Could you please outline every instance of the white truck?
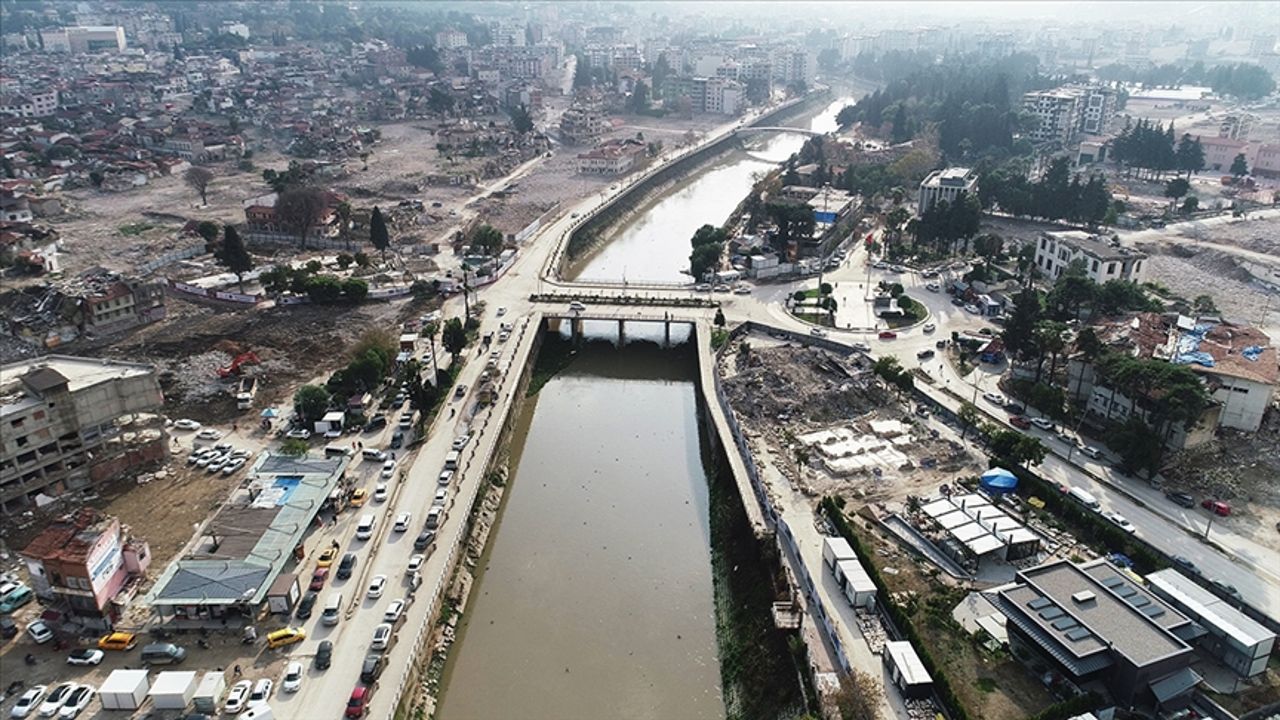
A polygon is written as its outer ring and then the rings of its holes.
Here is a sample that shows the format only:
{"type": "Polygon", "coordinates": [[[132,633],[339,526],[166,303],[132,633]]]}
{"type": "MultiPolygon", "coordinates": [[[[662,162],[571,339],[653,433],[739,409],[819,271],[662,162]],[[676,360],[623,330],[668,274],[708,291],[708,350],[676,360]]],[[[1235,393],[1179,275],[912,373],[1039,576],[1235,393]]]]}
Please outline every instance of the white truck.
{"type": "Polygon", "coordinates": [[[254,399],[256,395],[258,383],[255,377],[245,377],[240,379],[235,396],[238,409],[243,410],[251,408],[254,399]]]}

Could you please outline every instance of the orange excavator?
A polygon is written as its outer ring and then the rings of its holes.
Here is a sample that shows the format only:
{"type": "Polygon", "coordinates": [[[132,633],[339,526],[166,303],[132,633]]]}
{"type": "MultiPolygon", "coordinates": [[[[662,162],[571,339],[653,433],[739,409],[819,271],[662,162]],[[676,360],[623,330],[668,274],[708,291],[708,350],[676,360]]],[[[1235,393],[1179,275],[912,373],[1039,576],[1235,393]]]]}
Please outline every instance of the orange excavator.
{"type": "Polygon", "coordinates": [[[258,356],[252,351],[238,354],[227,367],[217,368],[217,372],[220,378],[227,378],[240,375],[241,367],[245,365],[255,365],[260,363],[258,356]]]}

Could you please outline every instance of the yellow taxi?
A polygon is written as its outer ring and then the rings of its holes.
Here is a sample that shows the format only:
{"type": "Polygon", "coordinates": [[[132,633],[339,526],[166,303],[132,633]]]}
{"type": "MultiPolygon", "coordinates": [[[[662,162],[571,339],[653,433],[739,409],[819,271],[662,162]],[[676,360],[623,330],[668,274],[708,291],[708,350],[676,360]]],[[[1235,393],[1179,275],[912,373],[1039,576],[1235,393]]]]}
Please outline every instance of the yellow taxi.
{"type": "Polygon", "coordinates": [[[338,549],[328,545],[320,554],[317,561],[317,567],[322,568],[330,567],[336,558],[338,553],[338,549]]]}
{"type": "Polygon", "coordinates": [[[268,647],[274,649],[303,641],[307,635],[302,628],[286,627],[272,632],[267,637],[267,643],[268,647]]]}
{"type": "Polygon", "coordinates": [[[114,632],[101,637],[98,642],[98,648],[102,650],[116,650],[125,651],[133,649],[137,643],[137,639],[134,634],[125,632],[114,632]]]}
{"type": "Polygon", "coordinates": [[[350,501],[350,504],[354,507],[361,507],[367,502],[369,494],[367,490],[363,488],[359,488],[353,491],[350,501]]]}

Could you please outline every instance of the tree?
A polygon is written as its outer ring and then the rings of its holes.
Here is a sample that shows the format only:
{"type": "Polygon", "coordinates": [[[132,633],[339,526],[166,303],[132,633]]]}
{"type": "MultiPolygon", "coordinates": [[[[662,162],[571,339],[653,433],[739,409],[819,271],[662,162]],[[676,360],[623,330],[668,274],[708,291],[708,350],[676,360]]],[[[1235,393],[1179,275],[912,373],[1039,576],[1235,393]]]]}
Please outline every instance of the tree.
{"type": "Polygon", "coordinates": [[[1199,199],[1195,196],[1189,196],[1184,201],[1179,210],[1185,214],[1191,214],[1197,212],[1199,208],[1199,199]]]}
{"type": "Polygon", "coordinates": [[[1065,323],[1049,320],[1043,320],[1036,324],[1033,336],[1039,355],[1034,383],[1039,383],[1043,363],[1046,356],[1050,358],[1049,382],[1052,383],[1056,369],[1057,361],[1060,354],[1066,347],[1066,339],[1068,328],[1065,323]]]}
{"type": "Polygon", "coordinates": [[[855,669],[846,677],[841,679],[839,689],[832,698],[841,720],[882,720],[877,700],[883,691],[869,673],[855,669]]]}
{"type": "Polygon", "coordinates": [[[378,206],[375,206],[370,217],[370,244],[381,253],[384,267],[386,263],[385,255],[390,243],[388,230],[383,215],[378,206]]]}
{"type": "Polygon", "coordinates": [[[691,239],[690,272],[695,279],[701,279],[710,271],[715,270],[719,263],[727,233],[724,229],[709,224],[705,224],[696,230],[691,239]]]}
{"type": "Polygon", "coordinates": [[[991,436],[989,445],[994,458],[1019,466],[1026,467],[1030,465],[1039,465],[1045,457],[1046,449],[1039,439],[1013,430],[998,430],[991,436]]]}
{"type": "Polygon", "coordinates": [[[830,283],[824,282],[820,284],[819,289],[820,295],[825,296],[831,295],[834,289],[833,285],[830,283]]]}
{"type": "Polygon", "coordinates": [[[440,332],[440,325],[436,322],[428,322],[423,325],[418,335],[428,339],[431,358],[432,363],[433,377],[438,377],[439,371],[436,355],[436,349],[435,345],[436,339],[440,332]]]}
{"type": "Polygon", "coordinates": [[[343,298],[352,303],[357,303],[363,300],[367,297],[369,290],[368,284],[365,280],[357,278],[349,278],[341,282],[341,293],[343,298]]]}
{"type": "Polygon", "coordinates": [[[298,235],[301,249],[306,249],[306,239],[312,228],[320,221],[327,206],[327,198],[323,192],[313,187],[300,187],[287,190],[280,194],[275,205],[275,215],[282,225],[298,235]]]}
{"type": "Polygon", "coordinates": [[[337,277],[330,275],[314,275],[306,278],[305,285],[305,291],[312,302],[316,304],[331,304],[342,298],[342,283],[337,277]]]}
{"type": "Polygon", "coordinates": [[[967,401],[962,401],[958,413],[958,417],[962,425],[962,441],[969,431],[981,417],[979,410],[971,403],[967,401]]]}
{"type": "Polygon", "coordinates": [[[467,342],[466,332],[461,320],[458,318],[452,318],[445,323],[442,334],[442,342],[444,349],[452,355],[456,361],[458,356],[466,346],[467,342]]]}
{"type": "Polygon", "coordinates": [[[1189,176],[1205,169],[1205,154],[1199,138],[1192,138],[1190,134],[1184,134],[1180,140],[1175,153],[1177,160],[1177,168],[1179,172],[1184,172],[1189,176]]]}
{"type": "Polygon", "coordinates": [[[1187,194],[1190,189],[1190,184],[1187,179],[1180,177],[1175,177],[1167,182],[1164,191],[1164,196],[1171,199],[1170,207],[1176,204],[1177,200],[1187,194]]]}
{"type": "MultiPolygon", "coordinates": [[[[1092,327],[1087,327],[1079,332],[1075,340],[1075,349],[1085,363],[1091,363],[1100,357],[1105,348],[1095,331],[1092,327]]],[[[1082,388],[1085,372],[1079,372],[1075,395],[1078,400],[1082,388]]]]}
{"type": "Polygon", "coordinates": [[[985,259],[988,269],[993,262],[1003,252],[1003,240],[1001,236],[991,233],[985,233],[976,237],[974,241],[974,249],[977,254],[985,259]]]}
{"type": "Polygon", "coordinates": [[[534,128],[534,122],[530,112],[523,103],[511,108],[510,112],[512,127],[518,134],[523,135],[531,132],[534,128]]]}
{"type": "Polygon", "coordinates": [[[633,90],[630,103],[632,112],[638,114],[642,114],[647,112],[649,108],[649,88],[642,79],[636,82],[633,90]]]}
{"type": "Polygon", "coordinates": [[[241,291],[243,293],[243,275],[251,270],[253,266],[252,258],[246,249],[242,240],[233,226],[227,225],[224,229],[224,238],[221,246],[215,255],[216,259],[230,271],[236,274],[241,291]]]}
{"type": "Polygon", "coordinates": [[[295,392],[294,399],[295,410],[305,423],[311,423],[322,418],[328,409],[331,398],[329,391],[320,386],[308,384],[301,387],[295,392]]]}
{"type": "Polygon", "coordinates": [[[1203,294],[1194,298],[1193,303],[1193,307],[1198,314],[1203,315],[1216,315],[1219,311],[1211,295],[1203,294]]]}
{"type": "Polygon", "coordinates": [[[219,229],[217,223],[210,221],[201,221],[197,226],[196,231],[205,241],[207,246],[212,243],[218,237],[219,229]]]}
{"type": "Polygon", "coordinates": [[[1015,308],[1001,335],[1006,348],[1012,357],[1025,359],[1031,355],[1035,348],[1033,333],[1042,313],[1039,294],[1032,287],[1026,287],[1014,298],[1015,308]]]}
{"type": "Polygon", "coordinates": [[[1246,157],[1244,153],[1238,153],[1235,157],[1230,167],[1230,173],[1237,178],[1245,176],[1249,174],[1249,169],[1246,157]]]}
{"type": "Polygon", "coordinates": [[[207,205],[207,190],[214,177],[213,173],[207,169],[202,167],[192,167],[185,172],[184,176],[184,180],[187,185],[195,190],[200,196],[202,206],[207,205]]]}
{"type": "Polygon", "coordinates": [[[486,222],[474,230],[470,238],[469,243],[472,249],[484,255],[493,256],[498,254],[504,243],[504,238],[501,232],[486,222]]]}
{"type": "Polygon", "coordinates": [[[303,457],[309,452],[309,444],[304,440],[296,438],[289,438],[284,441],[279,448],[279,452],[284,455],[294,457],[303,457]]]}

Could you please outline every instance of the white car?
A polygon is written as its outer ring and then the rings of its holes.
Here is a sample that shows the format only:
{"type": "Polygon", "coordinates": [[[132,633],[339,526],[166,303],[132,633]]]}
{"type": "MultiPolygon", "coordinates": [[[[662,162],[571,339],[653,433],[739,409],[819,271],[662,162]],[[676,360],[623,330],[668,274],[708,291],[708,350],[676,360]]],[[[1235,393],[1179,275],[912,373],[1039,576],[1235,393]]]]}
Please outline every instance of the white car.
{"type": "Polygon", "coordinates": [[[88,666],[100,664],[104,657],[104,651],[92,648],[77,650],[69,654],[66,661],[68,665],[77,666],[88,666]]]}
{"type": "Polygon", "coordinates": [[[443,506],[446,504],[448,496],[448,487],[441,487],[436,491],[432,505],[434,507],[439,506],[443,506]]]}
{"type": "Polygon", "coordinates": [[[964,305],[964,310],[972,314],[980,314],[981,310],[975,305],[971,304],[964,305]]]}
{"type": "Polygon", "coordinates": [[[937,293],[941,291],[941,287],[938,283],[930,282],[925,286],[928,291],[937,293]]]}
{"type": "Polygon", "coordinates": [[[426,556],[422,554],[414,554],[410,559],[406,569],[406,575],[411,576],[419,571],[426,560],[426,556]]]}
{"type": "Polygon", "coordinates": [[[747,295],[751,294],[752,290],[750,286],[741,285],[732,290],[736,294],[743,295],[747,295]]]}
{"type": "Polygon", "coordinates": [[[462,450],[469,442],[472,437],[468,434],[464,434],[459,436],[452,442],[452,450],[462,450]]]}
{"type": "Polygon", "coordinates": [[[396,460],[387,459],[382,466],[380,477],[384,479],[391,479],[394,475],[396,464],[396,460]]]}
{"type": "Polygon", "coordinates": [[[203,428],[196,433],[196,438],[204,440],[219,440],[222,436],[221,432],[213,428],[203,428]]]}
{"type": "Polygon", "coordinates": [[[936,324],[931,322],[927,323],[923,326],[923,331],[926,333],[933,333],[936,329],[936,324]]]}
{"type": "Polygon", "coordinates": [[[827,337],[827,332],[820,328],[815,328],[811,329],[809,334],[815,337],[822,338],[827,337]]]}
{"type": "Polygon", "coordinates": [[[1118,513],[1112,512],[1107,512],[1102,514],[1103,518],[1114,524],[1126,532],[1132,534],[1136,533],[1136,527],[1131,524],[1128,520],[1118,513]]]}
{"type": "Polygon", "coordinates": [[[388,607],[384,614],[384,621],[393,625],[399,620],[403,611],[405,604],[403,599],[395,599],[388,607]]]}
{"type": "Polygon", "coordinates": [[[408,529],[411,522],[411,513],[407,512],[402,512],[396,516],[393,526],[393,532],[406,532],[408,529]]]}
{"type": "Polygon", "coordinates": [[[228,693],[226,702],[224,706],[224,712],[228,714],[237,714],[244,710],[253,686],[252,681],[248,680],[242,680],[233,685],[228,693]]]}
{"type": "Polygon", "coordinates": [[[231,452],[231,457],[234,459],[249,459],[252,455],[252,451],[245,449],[236,449],[231,452]]]}
{"type": "Polygon", "coordinates": [[[215,450],[202,456],[196,463],[197,467],[206,469],[214,462],[223,457],[221,453],[215,450]]]}
{"type": "Polygon", "coordinates": [[[31,714],[40,704],[47,692],[47,686],[43,685],[35,685],[26,691],[17,701],[10,712],[10,718],[24,718],[31,714]]]}
{"type": "Polygon", "coordinates": [[[38,714],[41,717],[52,717],[61,709],[70,695],[78,686],[74,683],[63,683],[50,692],[44,701],[39,707],[38,714]]]}
{"type": "Polygon", "coordinates": [[[1002,395],[992,392],[983,393],[982,397],[992,404],[1002,408],[1005,405],[1006,401],[1002,395]]]}
{"type": "Polygon", "coordinates": [[[304,429],[295,429],[287,432],[286,434],[286,438],[291,439],[297,439],[306,440],[311,437],[311,431],[304,429]]]}
{"type": "Polygon", "coordinates": [[[496,317],[501,317],[505,315],[508,310],[504,307],[498,307],[496,311],[496,317]]]}
{"type": "Polygon", "coordinates": [[[367,593],[367,598],[374,599],[381,597],[387,584],[387,577],[384,575],[376,575],[371,581],[367,593]]]}
{"type": "Polygon", "coordinates": [[[207,454],[217,452],[210,449],[204,450],[193,450],[187,459],[187,464],[194,465],[207,454]]]}
{"type": "Polygon", "coordinates": [[[388,498],[389,494],[388,485],[383,482],[379,482],[375,487],[373,495],[373,500],[376,502],[385,502],[388,498]]]}
{"type": "Polygon", "coordinates": [[[863,352],[870,352],[871,348],[868,343],[860,342],[853,342],[851,345],[854,349],[863,352]]]}
{"type": "Polygon", "coordinates": [[[332,428],[324,433],[324,437],[327,439],[339,439],[342,435],[342,430],[337,428],[332,428]]]}
{"type": "Polygon", "coordinates": [[[176,429],[191,431],[199,430],[201,427],[201,423],[193,420],[183,418],[185,419],[180,419],[174,422],[173,425],[176,429]]]}
{"type": "Polygon", "coordinates": [[[210,473],[216,473],[224,468],[228,464],[231,462],[230,458],[225,455],[220,455],[211,462],[207,467],[207,471],[210,473]]]}
{"type": "Polygon", "coordinates": [[[224,475],[229,476],[233,474],[246,464],[247,460],[244,458],[239,458],[231,457],[222,468],[222,472],[224,475]]]}
{"type": "Polygon", "coordinates": [[[1038,428],[1048,431],[1054,430],[1054,422],[1042,417],[1031,418],[1031,423],[1038,428]]]}
{"type": "Polygon", "coordinates": [[[48,642],[53,639],[54,634],[51,628],[42,620],[36,620],[28,625],[26,630],[31,639],[38,644],[43,644],[48,642]]]}
{"type": "Polygon", "coordinates": [[[282,687],[283,691],[290,693],[296,692],[300,689],[303,677],[303,668],[300,662],[295,661],[288,664],[282,681],[282,687]]]}
{"type": "Polygon", "coordinates": [[[393,630],[392,625],[385,623],[376,626],[370,646],[370,650],[382,650],[387,648],[389,644],[393,630]]]}
{"type": "Polygon", "coordinates": [[[74,691],[70,694],[58,712],[58,718],[65,720],[70,720],[75,718],[88,707],[96,695],[96,691],[93,687],[86,685],[78,685],[74,691]]]}
{"type": "Polygon", "coordinates": [[[262,678],[257,682],[249,696],[247,706],[252,707],[265,704],[269,698],[274,687],[274,682],[268,678],[262,678]]]}

